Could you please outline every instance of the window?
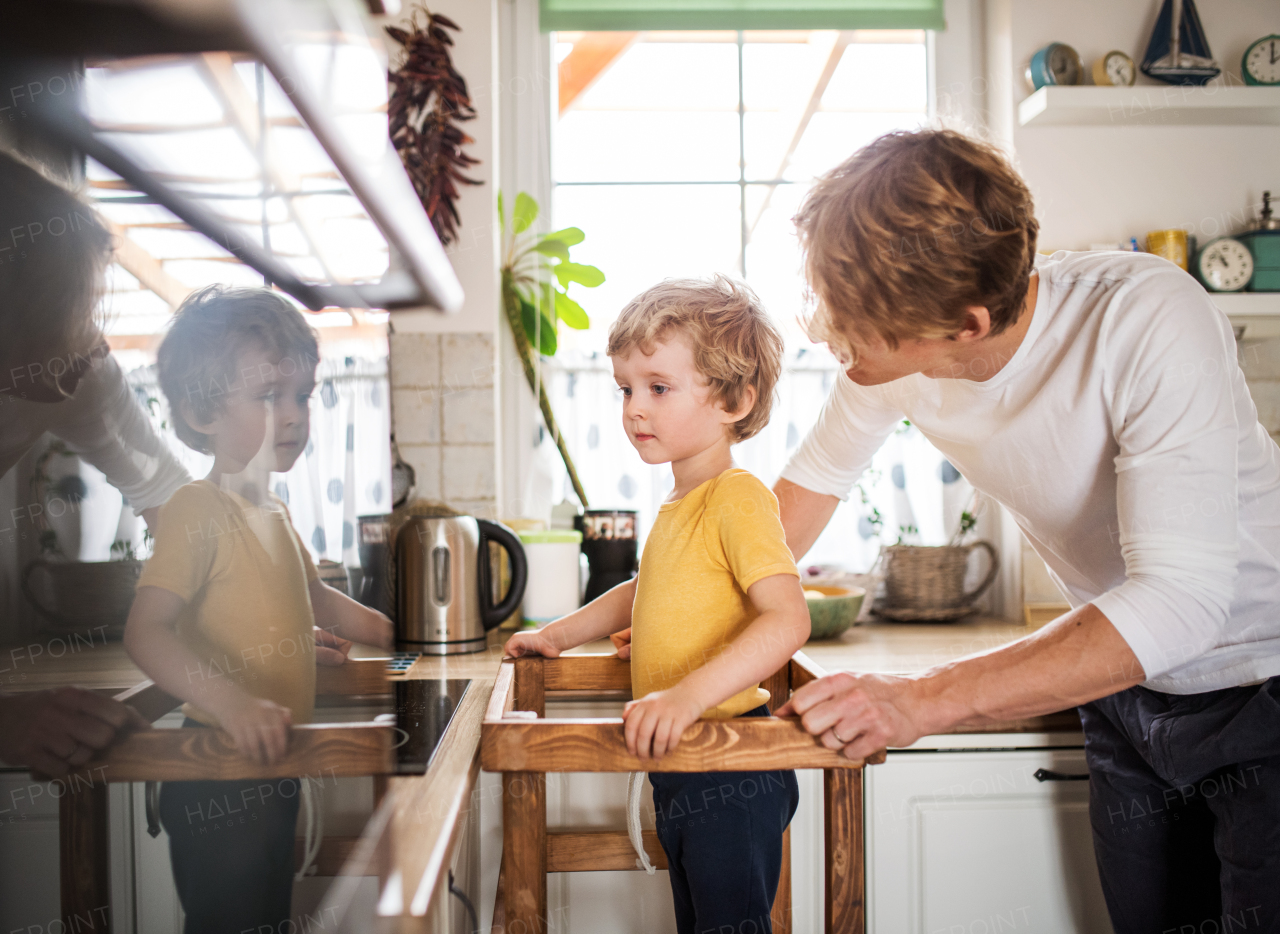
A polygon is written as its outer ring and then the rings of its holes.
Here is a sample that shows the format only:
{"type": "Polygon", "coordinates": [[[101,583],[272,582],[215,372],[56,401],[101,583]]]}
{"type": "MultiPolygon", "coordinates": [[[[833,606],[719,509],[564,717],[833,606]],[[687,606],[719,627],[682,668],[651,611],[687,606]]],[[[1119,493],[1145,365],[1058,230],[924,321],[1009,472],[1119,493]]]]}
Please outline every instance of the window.
{"type": "MultiPolygon", "coordinates": [[[[593,319],[589,331],[561,331],[561,350],[549,371],[553,402],[593,506],[638,509],[643,532],[672,485],[669,467],[646,467],[630,447],[620,426],[620,404],[604,350],[609,324],[629,298],[663,278],[722,272],[743,277],[757,292],[787,338],[787,362],[771,424],[762,434],[734,449],[737,462],[771,484],[816,418],[837,372],[834,358],[806,338],[797,320],[804,310],[804,286],[792,218],[814,179],[884,132],[920,127],[929,117],[927,47],[923,30],[559,33],[556,48],[561,67],[560,113],[553,138],[553,227],[578,226],[588,235],[574,257],[601,267],[609,279],[598,289],[575,293],[593,319]]],[[[897,540],[899,525],[918,527],[924,540],[943,539],[940,480],[945,479],[937,453],[914,430],[906,429],[886,445],[864,485],[870,504],[856,495],[844,505],[808,559],[866,569],[880,545],[871,508],[884,518],[884,539],[897,540]],[[898,486],[910,474],[918,474],[928,490],[907,497],[898,486]]]]}

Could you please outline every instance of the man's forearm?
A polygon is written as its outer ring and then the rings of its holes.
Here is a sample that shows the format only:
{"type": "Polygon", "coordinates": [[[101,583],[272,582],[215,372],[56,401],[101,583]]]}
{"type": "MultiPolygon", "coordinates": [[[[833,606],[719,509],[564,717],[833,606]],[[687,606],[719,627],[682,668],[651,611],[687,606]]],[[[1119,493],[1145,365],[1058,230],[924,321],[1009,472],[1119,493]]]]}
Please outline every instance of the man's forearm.
{"type": "Polygon", "coordinates": [[[1066,614],[1033,634],[1008,645],[941,665],[922,673],[917,679],[915,703],[924,735],[946,732],[957,726],[975,726],[1057,712],[1121,691],[1144,681],[1146,676],[1137,658],[1107,617],[1091,603],[1066,614]]]}
{"type": "Polygon", "coordinates": [[[772,490],[779,501],[780,517],[786,540],[795,560],[799,561],[811,548],[830,520],[840,501],[838,497],[815,492],[785,479],[779,479],[772,490]]]}

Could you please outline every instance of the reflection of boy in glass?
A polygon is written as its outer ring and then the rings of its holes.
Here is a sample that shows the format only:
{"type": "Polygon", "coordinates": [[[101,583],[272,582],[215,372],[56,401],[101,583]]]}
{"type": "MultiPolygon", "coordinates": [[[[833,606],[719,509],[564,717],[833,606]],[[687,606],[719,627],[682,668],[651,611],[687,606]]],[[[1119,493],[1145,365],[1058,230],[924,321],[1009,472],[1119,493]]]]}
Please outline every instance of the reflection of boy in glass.
{"type": "MultiPolygon", "coordinates": [[[[318,351],[315,335],[285,298],[264,289],[212,289],[193,294],[178,311],[158,354],[158,370],[180,439],[215,459],[208,477],[182,487],[161,510],[154,554],[143,571],[125,634],[125,645],[136,663],[163,689],[185,701],[186,727],[219,727],[231,734],[241,755],[270,764],[286,754],[290,724],[310,721],[314,706],[316,657],[326,643],[350,646],[329,634],[389,648],[393,642],[390,621],[322,583],[282,501],[268,493],[270,471],[289,471],[306,446],[318,351]]],[[[299,787],[297,779],[273,781],[166,782],[161,792],[161,817],[169,836],[175,880],[186,916],[186,933],[273,929],[289,919],[299,787]]]]}

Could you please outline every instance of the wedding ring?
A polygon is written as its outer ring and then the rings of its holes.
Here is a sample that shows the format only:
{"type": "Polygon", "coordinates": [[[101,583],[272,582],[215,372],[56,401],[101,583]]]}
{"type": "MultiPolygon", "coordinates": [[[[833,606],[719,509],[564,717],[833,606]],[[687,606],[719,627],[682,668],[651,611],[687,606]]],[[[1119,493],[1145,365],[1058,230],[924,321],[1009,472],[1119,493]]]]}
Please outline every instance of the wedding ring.
{"type": "Polygon", "coordinates": [[[839,736],[834,726],[830,730],[834,738],[843,746],[848,745],[849,741],[846,740],[839,736]]]}

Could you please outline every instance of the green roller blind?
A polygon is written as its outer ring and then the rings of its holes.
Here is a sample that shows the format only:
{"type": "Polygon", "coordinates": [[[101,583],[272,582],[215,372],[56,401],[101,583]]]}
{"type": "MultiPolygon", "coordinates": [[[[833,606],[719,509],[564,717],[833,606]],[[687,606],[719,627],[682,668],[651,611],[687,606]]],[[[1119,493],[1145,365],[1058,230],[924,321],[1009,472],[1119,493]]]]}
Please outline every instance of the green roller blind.
{"type": "Polygon", "coordinates": [[[543,31],[563,30],[613,31],[755,29],[944,29],[943,0],[540,0],[540,26],[543,31]]]}

